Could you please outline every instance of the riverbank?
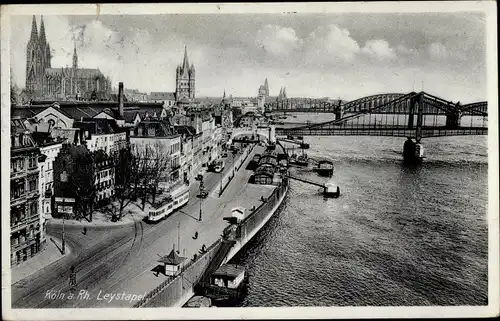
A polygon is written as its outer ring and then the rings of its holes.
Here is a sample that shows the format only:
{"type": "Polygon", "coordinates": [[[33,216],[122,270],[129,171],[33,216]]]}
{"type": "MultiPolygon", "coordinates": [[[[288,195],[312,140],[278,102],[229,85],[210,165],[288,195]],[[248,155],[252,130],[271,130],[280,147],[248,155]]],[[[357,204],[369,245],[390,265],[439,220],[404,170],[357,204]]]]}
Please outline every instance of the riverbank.
{"type": "MultiPolygon", "coordinates": [[[[195,294],[193,286],[199,282],[201,277],[212,262],[213,258],[223,254],[222,261],[216,261],[217,266],[228,261],[249,242],[278,210],[287,194],[288,188],[288,183],[285,179],[280,186],[270,185],[256,185],[246,182],[242,188],[246,192],[239,194],[239,198],[225,205],[230,209],[241,205],[242,201],[255,199],[255,194],[260,192],[261,196],[265,190],[264,196],[259,199],[259,204],[251,207],[247,206],[243,206],[247,212],[246,217],[239,227],[241,233],[236,240],[236,243],[232,245],[221,243],[221,237],[217,238],[215,242],[210,245],[206,253],[195,261],[188,263],[180,274],[174,278],[167,280],[151,291],[147,294],[146,299],[134,306],[149,307],[181,307],[195,294]],[[184,286],[182,282],[188,282],[189,286],[184,286]],[[219,254],[219,250],[224,251],[219,254]],[[226,249],[222,250],[223,245],[226,249]]],[[[252,175],[252,171],[245,170],[252,175]]]]}
{"type": "MultiPolygon", "coordinates": [[[[142,265],[143,271],[133,279],[127,280],[113,288],[118,292],[132,289],[138,292],[148,292],[155,288],[163,281],[168,281],[168,276],[156,276],[151,271],[157,262],[158,255],[166,255],[173,247],[180,248],[179,254],[190,261],[195,254],[199,255],[199,251],[203,245],[208,246],[218,240],[227,223],[222,217],[230,216],[232,207],[241,206],[248,209],[260,206],[262,197],[267,198],[273,190],[247,184],[252,172],[245,169],[246,165],[252,157],[248,157],[232,179],[229,186],[220,198],[212,193],[205,199],[195,199],[185,210],[191,217],[198,217],[201,203],[202,215],[202,221],[192,220],[183,220],[182,225],[183,234],[178,236],[175,227],[178,223],[178,216],[170,218],[160,224],[170,224],[174,226],[173,233],[166,235],[146,249],[141,253],[145,258],[142,265]],[[198,239],[193,239],[194,232],[198,232],[198,239]],[[179,242],[180,246],[174,246],[179,242]],[[178,237],[180,242],[176,241],[178,237]]],[[[116,302],[112,306],[127,307],[131,306],[125,303],[116,302]]],[[[262,150],[255,148],[249,155],[262,150]]],[[[98,304],[98,306],[111,306],[108,304],[98,304]]]]}

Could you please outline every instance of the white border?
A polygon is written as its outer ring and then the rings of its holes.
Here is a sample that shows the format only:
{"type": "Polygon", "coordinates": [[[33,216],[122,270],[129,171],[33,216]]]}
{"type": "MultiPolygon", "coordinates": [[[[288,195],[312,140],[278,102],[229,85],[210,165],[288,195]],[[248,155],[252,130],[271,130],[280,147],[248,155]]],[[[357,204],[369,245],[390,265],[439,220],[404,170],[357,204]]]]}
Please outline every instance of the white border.
{"type": "MultiPolygon", "coordinates": [[[[10,309],[10,259],[8,255],[10,247],[10,233],[2,233],[2,310],[4,319],[49,319],[54,320],[75,319],[184,319],[263,318],[275,319],[280,318],[361,318],[384,317],[388,318],[409,317],[475,317],[498,316],[500,299],[499,290],[499,257],[498,174],[498,117],[497,30],[496,3],[492,1],[475,2],[461,1],[447,2],[393,2],[363,3],[359,2],[341,3],[277,3],[187,4],[134,4],[68,5],[19,5],[1,6],[1,112],[2,184],[3,200],[9,200],[10,164],[10,87],[10,52],[9,47],[10,25],[9,16],[19,14],[69,15],[130,14],[136,15],[178,13],[216,14],[237,13],[327,13],[366,12],[372,13],[419,12],[449,12],[472,11],[485,12],[487,19],[487,52],[489,123],[488,147],[489,195],[488,213],[489,233],[489,278],[488,289],[489,305],[485,307],[335,307],[291,308],[245,308],[193,309],[168,308],[122,309],[109,308],[99,309],[10,309]]],[[[8,201],[2,201],[2,226],[8,229],[10,205],[8,201]]]]}

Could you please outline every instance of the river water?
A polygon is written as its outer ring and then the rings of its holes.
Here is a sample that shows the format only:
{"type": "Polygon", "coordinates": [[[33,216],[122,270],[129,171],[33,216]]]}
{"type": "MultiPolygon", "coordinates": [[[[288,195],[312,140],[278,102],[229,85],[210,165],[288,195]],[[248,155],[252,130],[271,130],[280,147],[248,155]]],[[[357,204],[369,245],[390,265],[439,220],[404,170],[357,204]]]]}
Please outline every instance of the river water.
{"type": "MultiPolygon", "coordinates": [[[[232,261],[245,266],[250,278],[250,289],[241,306],[404,306],[427,305],[487,305],[487,248],[487,181],[487,136],[424,138],[427,159],[421,167],[412,169],[403,167],[401,153],[404,139],[384,137],[305,137],[311,148],[305,152],[312,158],[326,157],[334,161],[335,171],[331,179],[341,187],[341,197],[337,199],[324,199],[316,187],[297,181],[291,181],[290,191],[283,207],[241,252],[232,261]]],[[[328,180],[306,170],[296,169],[294,175],[320,182],[328,180]]]]}

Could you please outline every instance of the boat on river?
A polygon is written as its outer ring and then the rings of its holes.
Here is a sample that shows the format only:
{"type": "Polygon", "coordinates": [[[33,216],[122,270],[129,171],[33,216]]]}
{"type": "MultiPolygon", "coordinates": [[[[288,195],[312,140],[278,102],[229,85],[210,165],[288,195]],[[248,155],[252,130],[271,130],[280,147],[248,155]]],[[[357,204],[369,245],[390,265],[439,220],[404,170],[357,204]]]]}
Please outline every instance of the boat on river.
{"type": "Polygon", "coordinates": [[[330,177],[333,175],[334,165],[333,167],[333,162],[326,160],[321,160],[323,161],[319,161],[317,167],[314,167],[313,170],[314,172],[318,173],[318,175],[326,177],[330,177]]]}
{"type": "Polygon", "coordinates": [[[326,183],[324,188],[323,195],[328,198],[332,197],[334,198],[338,198],[340,195],[340,190],[339,186],[333,183],[329,182],[330,183],[326,183]]]}
{"type": "Polygon", "coordinates": [[[202,284],[203,288],[203,296],[210,298],[213,304],[217,306],[234,306],[240,302],[241,302],[248,290],[248,276],[244,267],[232,264],[224,264],[217,269],[210,277],[210,282],[202,284]]]}
{"type": "Polygon", "coordinates": [[[298,166],[300,166],[307,167],[309,163],[309,159],[307,154],[303,153],[304,154],[299,155],[295,161],[294,164],[298,166]]]}

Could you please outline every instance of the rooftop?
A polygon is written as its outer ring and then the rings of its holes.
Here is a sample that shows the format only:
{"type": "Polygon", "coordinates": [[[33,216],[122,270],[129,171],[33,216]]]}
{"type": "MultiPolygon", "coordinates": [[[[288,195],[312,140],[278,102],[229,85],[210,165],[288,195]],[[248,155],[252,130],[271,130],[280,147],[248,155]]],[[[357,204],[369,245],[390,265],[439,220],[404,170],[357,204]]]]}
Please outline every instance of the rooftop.
{"type": "Polygon", "coordinates": [[[174,100],[176,99],[175,94],[174,92],[151,92],[151,93],[148,98],[151,100],[174,100]]]}
{"type": "Polygon", "coordinates": [[[73,125],[74,128],[79,128],[87,131],[92,134],[110,134],[124,131],[118,127],[115,120],[111,119],[99,118],[86,118],[79,121],[75,121],[73,125]]]}
{"type": "Polygon", "coordinates": [[[155,120],[144,120],[137,124],[134,130],[134,136],[145,137],[167,137],[177,135],[177,132],[174,127],[170,125],[169,121],[155,120]]]}
{"type": "Polygon", "coordinates": [[[245,273],[245,271],[244,267],[239,266],[231,264],[224,264],[215,271],[212,275],[215,276],[224,276],[228,277],[235,278],[245,273]]]}
{"type": "Polygon", "coordinates": [[[158,260],[158,262],[163,263],[170,265],[178,265],[187,259],[184,257],[182,257],[176,254],[176,253],[173,248],[172,250],[169,254],[162,257],[158,260]]]}

